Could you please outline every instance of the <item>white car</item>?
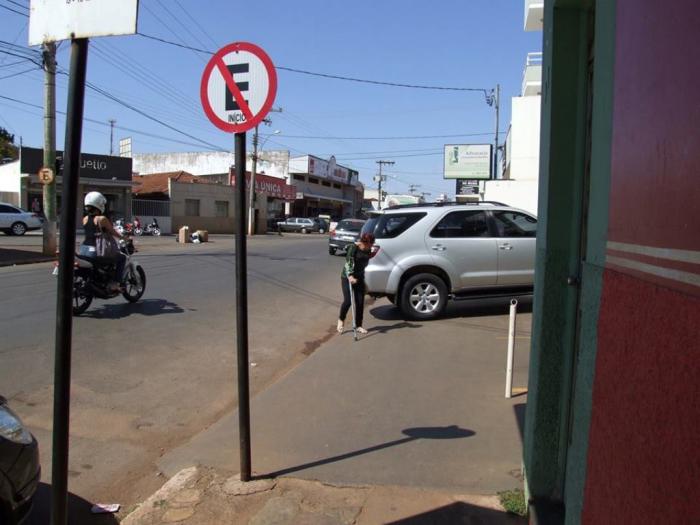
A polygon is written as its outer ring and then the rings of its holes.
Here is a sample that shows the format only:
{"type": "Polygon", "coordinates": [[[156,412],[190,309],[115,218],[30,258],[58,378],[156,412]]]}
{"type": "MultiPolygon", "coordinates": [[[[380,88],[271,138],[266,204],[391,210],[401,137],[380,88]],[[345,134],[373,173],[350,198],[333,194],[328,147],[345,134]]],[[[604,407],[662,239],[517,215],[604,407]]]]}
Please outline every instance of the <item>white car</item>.
{"type": "Polygon", "coordinates": [[[43,220],[39,214],[26,211],[22,209],[12,205],[4,203],[0,203],[0,230],[8,235],[23,235],[28,231],[42,228],[43,220]]]}

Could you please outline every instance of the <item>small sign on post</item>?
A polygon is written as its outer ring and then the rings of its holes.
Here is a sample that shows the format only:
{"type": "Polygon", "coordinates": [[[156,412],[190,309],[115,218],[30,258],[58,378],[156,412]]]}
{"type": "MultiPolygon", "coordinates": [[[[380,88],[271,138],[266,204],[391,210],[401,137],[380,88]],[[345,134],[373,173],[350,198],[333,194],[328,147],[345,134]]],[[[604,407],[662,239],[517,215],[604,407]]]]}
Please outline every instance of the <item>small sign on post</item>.
{"type": "Polygon", "coordinates": [[[54,178],[54,173],[52,169],[44,167],[38,171],[38,176],[39,182],[43,184],[49,184],[53,182],[54,178]]]}

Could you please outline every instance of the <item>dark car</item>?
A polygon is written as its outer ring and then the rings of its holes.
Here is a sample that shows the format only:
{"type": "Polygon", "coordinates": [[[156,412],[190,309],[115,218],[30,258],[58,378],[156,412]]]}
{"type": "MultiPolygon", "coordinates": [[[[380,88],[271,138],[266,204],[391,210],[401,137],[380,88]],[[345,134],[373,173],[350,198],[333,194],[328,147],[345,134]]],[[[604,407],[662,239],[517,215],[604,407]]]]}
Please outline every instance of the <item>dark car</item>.
{"type": "Polygon", "coordinates": [[[13,524],[20,523],[27,515],[31,507],[32,498],[40,480],[40,468],[38,446],[37,441],[24,426],[19,418],[7,405],[6,399],[0,395],[0,524],[13,524]]]}
{"type": "Polygon", "coordinates": [[[335,255],[338,250],[345,251],[348,245],[355,243],[358,239],[361,231],[366,221],[357,219],[343,219],[336,225],[335,229],[330,232],[329,243],[329,254],[335,255]]]}

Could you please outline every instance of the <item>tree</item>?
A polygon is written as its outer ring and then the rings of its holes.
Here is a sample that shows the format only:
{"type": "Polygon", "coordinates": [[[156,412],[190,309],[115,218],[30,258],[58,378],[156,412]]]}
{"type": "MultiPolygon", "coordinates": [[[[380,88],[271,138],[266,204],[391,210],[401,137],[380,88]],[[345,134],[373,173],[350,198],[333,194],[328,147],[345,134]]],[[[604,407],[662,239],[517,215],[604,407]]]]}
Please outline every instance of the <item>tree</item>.
{"type": "Polygon", "coordinates": [[[14,143],[14,135],[9,133],[4,127],[0,127],[0,164],[4,159],[8,158],[12,160],[16,160],[19,155],[19,151],[18,147],[14,143]]]}

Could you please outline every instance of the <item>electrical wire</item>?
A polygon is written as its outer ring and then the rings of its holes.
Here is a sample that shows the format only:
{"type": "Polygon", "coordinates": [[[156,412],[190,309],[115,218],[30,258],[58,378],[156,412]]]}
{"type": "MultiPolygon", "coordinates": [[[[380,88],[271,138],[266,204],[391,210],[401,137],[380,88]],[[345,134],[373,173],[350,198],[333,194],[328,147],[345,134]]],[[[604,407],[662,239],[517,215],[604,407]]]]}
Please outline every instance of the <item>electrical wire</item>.
{"type": "Polygon", "coordinates": [[[0,8],[2,8],[14,13],[28,18],[29,16],[27,13],[21,12],[6,6],[2,4],[0,4],[0,8]]]}
{"type": "Polygon", "coordinates": [[[18,7],[26,10],[29,11],[29,7],[23,4],[20,4],[20,3],[13,0],[4,0],[18,7]]]}
{"type": "MultiPolygon", "coordinates": [[[[275,69],[291,72],[312,76],[362,83],[377,85],[415,89],[448,91],[469,92],[480,92],[487,96],[490,90],[483,88],[461,87],[437,86],[402,83],[391,82],[357,78],[316,72],[283,66],[276,65],[275,69]]],[[[211,51],[191,46],[185,44],[181,44],[158,37],[140,32],[136,33],[143,37],[163,43],[191,50],[195,52],[213,55],[211,51]]]]}
{"type": "Polygon", "coordinates": [[[0,77],[0,80],[2,80],[18,76],[23,75],[30,72],[36,71],[38,69],[35,67],[30,69],[29,69],[18,72],[4,76],[0,77]]]}
{"type": "MultiPolygon", "coordinates": [[[[373,137],[343,137],[321,136],[282,135],[279,136],[286,138],[305,139],[316,139],[325,140],[329,139],[340,140],[404,140],[446,138],[453,138],[475,136],[483,136],[492,135],[492,132],[487,132],[483,133],[464,133],[460,134],[438,135],[412,136],[389,136],[381,137],[377,136],[373,137]]],[[[265,134],[259,134],[262,136],[269,136],[265,134]]]]}

